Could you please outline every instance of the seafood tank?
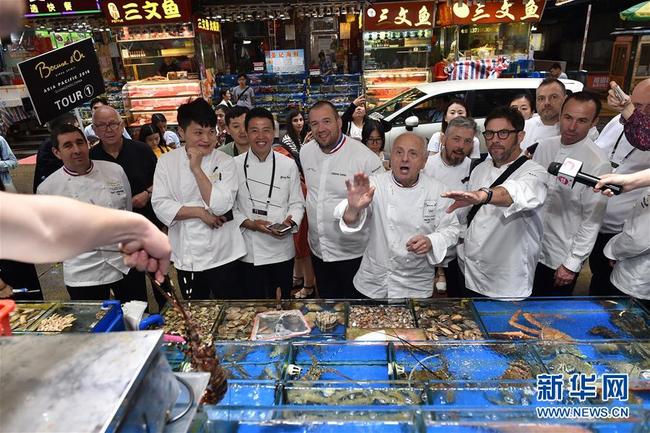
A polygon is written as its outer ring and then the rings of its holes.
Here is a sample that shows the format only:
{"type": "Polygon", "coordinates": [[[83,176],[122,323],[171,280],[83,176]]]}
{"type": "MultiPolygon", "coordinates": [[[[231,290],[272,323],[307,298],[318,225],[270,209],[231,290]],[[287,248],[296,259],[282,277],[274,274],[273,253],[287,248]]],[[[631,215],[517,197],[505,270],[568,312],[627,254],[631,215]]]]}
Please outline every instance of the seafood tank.
{"type": "MultiPolygon", "coordinates": [[[[215,353],[228,377],[228,392],[218,404],[203,406],[196,418],[197,432],[368,432],[556,432],[650,432],[650,313],[633,299],[572,297],[507,301],[488,299],[435,299],[387,301],[332,300],[286,301],[194,301],[186,306],[199,321],[202,341],[213,341],[215,353]],[[256,314],[277,310],[300,311],[311,330],[308,334],[282,341],[251,341],[256,314]],[[588,418],[541,416],[548,410],[591,411],[588,418]],[[562,392],[550,398],[541,391],[550,376],[562,392]],[[623,376],[627,381],[624,386],[609,381],[623,376]]],[[[14,314],[12,326],[35,331],[40,320],[58,311],[51,306],[43,310],[26,304],[14,314]]],[[[162,349],[174,371],[190,371],[190,365],[182,343],[168,343],[162,349]]],[[[166,333],[183,335],[183,324],[171,309],[164,312],[166,333]]]]}

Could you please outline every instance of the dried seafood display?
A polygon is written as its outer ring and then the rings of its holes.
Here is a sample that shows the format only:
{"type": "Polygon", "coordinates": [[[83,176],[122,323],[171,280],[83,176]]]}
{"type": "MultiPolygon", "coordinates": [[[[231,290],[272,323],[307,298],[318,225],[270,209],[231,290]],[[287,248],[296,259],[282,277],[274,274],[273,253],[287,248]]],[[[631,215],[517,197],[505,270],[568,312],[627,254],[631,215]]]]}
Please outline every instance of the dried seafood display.
{"type": "Polygon", "coordinates": [[[38,324],[37,332],[61,332],[68,328],[72,326],[76,320],[76,317],[72,314],[68,314],[64,316],[55,313],[50,316],[40,321],[39,326],[38,324]]]}
{"type": "Polygon", "coordinates": [[[485,339],[468,306],[469,300],[464,300],[457,303],[452,303],[441,305],[429,304],[420,304],[415,306],[415,310],[419,327],[424,328],[428,339],[433,340],[480,340],[485,339]]]}
{"type": "Polygon", "coordinates": [[[10,326],[13,331],[24,331],[38,319],[44,311],[50,308],[51,304],[16,304],[16,308],[10,315],[10,326]]]}
{"type": "MultiPolygon", "coordinates": [[[[192,318],[196,321],[201,342],[208,344],[213,341],[212,330],[217,319],[221,308],[218,304],[210,302],[202,302],[198,303],[190,302],[183,302],[184,307],[192,318]]],[[[181,314],[175,308],[169,308],[162,314],[165,321],[164,328],[164,332],[168,334],[179,335],[185,335],[185,321],[181,314]]]]}
{"type": "Polygon", "coordinates": [[[415,328],[414,320],[410,310],[402,306],[372,305],[350,305],[349,322],[349,327],[371,329],[396,328],[415,328]]]}
{"type": "Polygon", "coordinates": [[[252,331],[254,318],[259,313],[271,310],[273,307],[269,305],[259,305],[255,306],[229,306],[225,311],[225,317],[217,329],[218,337],[222,339],[248,339],[252,331]]]}

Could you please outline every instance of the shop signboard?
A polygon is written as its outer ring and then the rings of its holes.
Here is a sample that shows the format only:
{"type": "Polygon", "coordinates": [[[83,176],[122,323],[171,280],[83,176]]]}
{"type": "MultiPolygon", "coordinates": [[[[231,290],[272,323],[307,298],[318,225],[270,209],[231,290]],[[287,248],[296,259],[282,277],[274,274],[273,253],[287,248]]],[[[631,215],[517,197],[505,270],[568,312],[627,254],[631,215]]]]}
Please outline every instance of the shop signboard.
{"type": "Polygon", "coordinates": [[[381,30],[392,30],[409,29],[413,30],[422,29],[433,29],[435,2],[431,1],[429,2],[415,1],[417,2],[374,3],[366,7],[364,18],[364,26],[366,31],[381,30]]]}
{"type": "Polygon", "coordinates": [[[26,18],[34,18],[56,16],[68,15],[87,14],[100,13],[101,11],[99,4],[99,0],[25,0],[27,3],[26,18]]]}
{"type": "Polygon", "coordinates": [[[30,59],[20,63],[18,66],[36,113],[37,119],[42,124],[89,101],[93,98],[105,92],[104,82],[92,40],[88,38],[30,59]]]}
{"type": "Polygon", "coordinates": [[[109,25],[113,26],[153,24],[160,24],[191,21],[191,5],[190,0],[103,0],[101,3],[102,9],[109,25]]]}
{"type": "Polygon", "coordinates": [[[266,68],[269,73],[289,74],[304,73],[305,69],[305,58],[303,49],[293,49],[291,50],[273,50],[265,52],[266,64],[266,68]]]}
{"type": "Polygon", "coordinates": [[[216,20],[212,19],[208,17],[195,17],[194,24],[194,28],[198,31],[210,33],[216,33],[220,32],[220,22],[216,20]]]}
{"type": "Polygon", "coordinates": [[[445,3],[439,5],[438,20],[437,24],[440,26],[459,25],[471,25],[505,23],[526,22],[539,22],[541,19],[546,0],[504,0],[489,2],[472,2],[469,4],[464,0],[460,2],[454,2],[452,6],[445,3]]]}

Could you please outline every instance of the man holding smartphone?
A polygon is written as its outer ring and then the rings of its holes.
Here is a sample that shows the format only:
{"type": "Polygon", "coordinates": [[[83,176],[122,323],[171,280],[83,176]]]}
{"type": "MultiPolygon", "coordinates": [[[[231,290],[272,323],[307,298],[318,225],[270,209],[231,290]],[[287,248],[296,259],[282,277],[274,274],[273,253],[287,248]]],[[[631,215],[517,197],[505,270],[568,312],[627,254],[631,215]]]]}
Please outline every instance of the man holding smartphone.
{"type": "Polygon", "coordinates": [[[304,213],[304,199],[300,186],[300,175],[296,165],[292,159],[272,150],[275,131],[273,115],[267,110],[262,108],[254,108],[246,115],[245,124],[249,145],[249,150],[235,158],[238,181],[238,192],[233,210],[235,223],[240,226],[245,241],[247,254],[241,259],[243,268],[244,296],[248,298],[276,298],[277,287],[281,289],[282,297],[288,298],[292,287],[293,263],[295,252],[293,238],[290,233],[297,232],[304,213]]]}

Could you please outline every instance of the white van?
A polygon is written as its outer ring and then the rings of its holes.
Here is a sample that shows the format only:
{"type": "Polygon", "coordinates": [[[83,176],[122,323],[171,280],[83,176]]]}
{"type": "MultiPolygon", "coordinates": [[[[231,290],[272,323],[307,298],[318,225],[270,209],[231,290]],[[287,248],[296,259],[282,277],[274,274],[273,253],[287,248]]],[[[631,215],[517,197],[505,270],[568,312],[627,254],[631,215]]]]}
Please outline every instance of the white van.
{"type": "MultiPolygon", "coordinates": [[[[507,105],[514,96],[521,93],[528,92],[534,102],[535,98],[535,91],[541,82],[542,78],[504,78],[502,79],[488,79],[449,81],[445,81],[423,84],[404,92],[383,104],[370,110],[370,117],[383,119],[391,124],[392,128],[386,135],[386,141],[385,152],[389,153],[393,140],[406,130],[405,120],[412,116],[418,117],[418,126],[413,129],[419,135],[424,137],[428,140],[436,132],[441,131],[442,111],[449,100],[460,99],[464,101],[469,109],[472,116],[477,122],[482,131],[485,117],[496,107],[507,105]]],[[[573,80],[561,80],[569,92],[577,92],[583,90],[583,83],[573,80]]],[[[481,142],[482,152],[486,151],[482,135],[478,134],[481,142]]]]}

